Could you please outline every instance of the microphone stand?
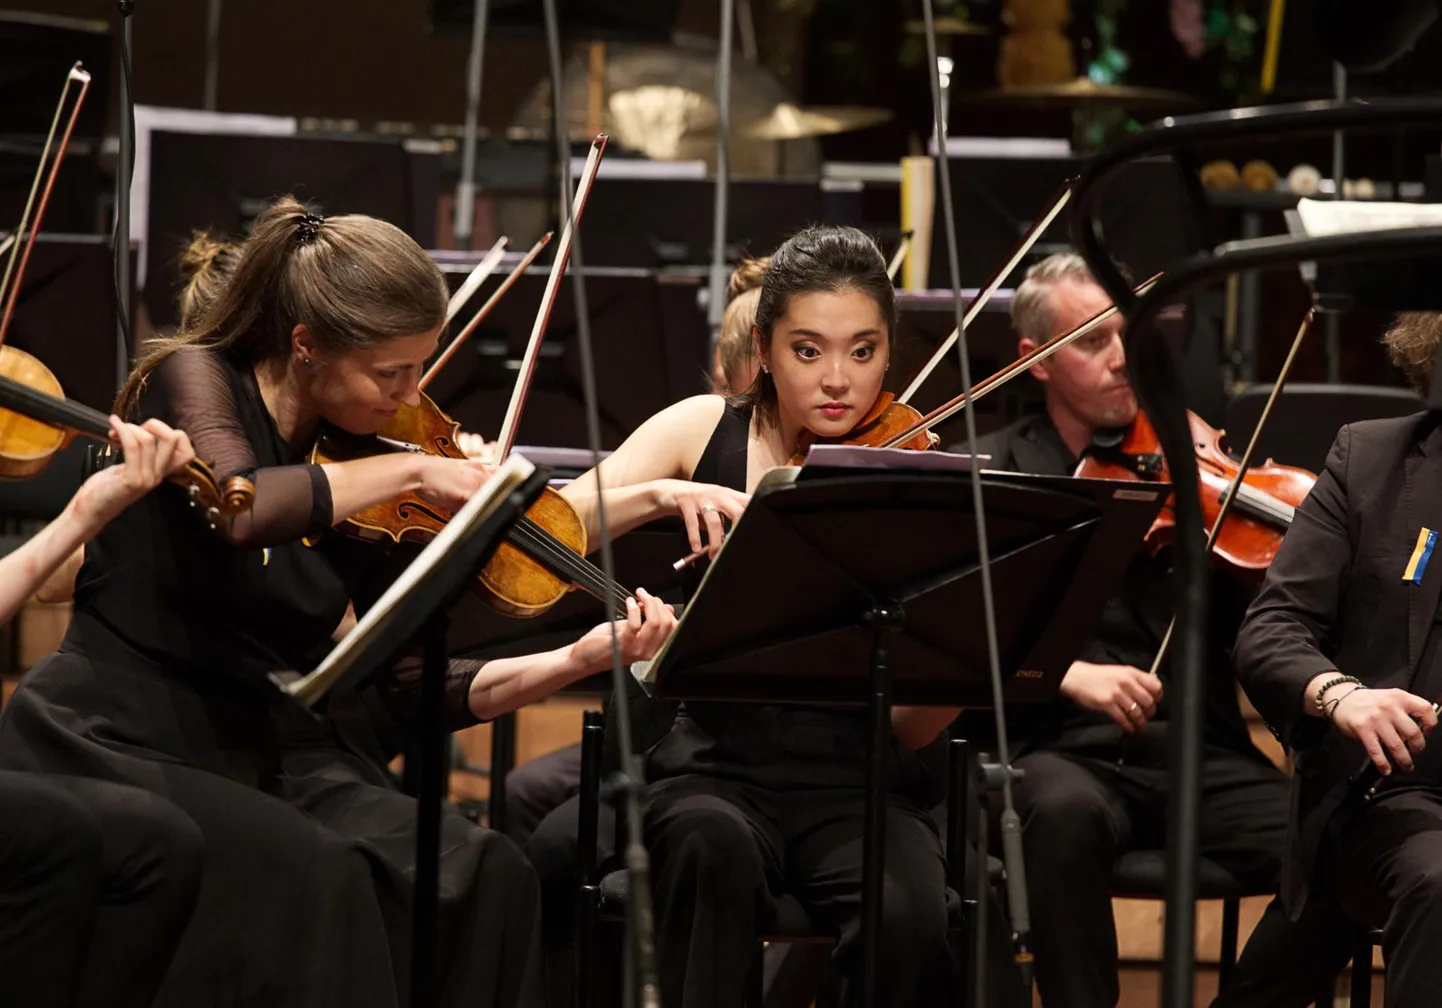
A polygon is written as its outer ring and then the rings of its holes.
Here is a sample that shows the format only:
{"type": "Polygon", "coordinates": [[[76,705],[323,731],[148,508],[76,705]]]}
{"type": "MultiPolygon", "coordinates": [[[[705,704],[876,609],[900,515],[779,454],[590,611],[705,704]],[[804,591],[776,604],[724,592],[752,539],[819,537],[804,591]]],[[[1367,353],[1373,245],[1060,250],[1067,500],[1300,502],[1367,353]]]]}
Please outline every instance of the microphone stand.
{"type": "Polygon", "coordinates": [[[129,373],[131,338],[133,272],[130,257],[131,191],[135,141],[134,130],[134,104],[131,69],[133,0],[117,0],[120,17],[121,94],[119,104],[119,144],[115,196],[115,219],[113,245],[115,264],[114,272],[119,320],[116,363],[117,389],[123,384],[129,373]]]}
{"type": "MultiPolygon", "coordinates": [[[[612,701],[616,709],[622,767],[612,782],[613,798],[624,813],[627,837],[624,859],[628,876],[625,972],[622,1008],[660,1008],[659,978],[656,963],[654,921],[649,882],[649,857],[642,840],[641,792],[645,787],[641,762],[634,749],[626,670],[623,666],[612,619],[612,701]]],[[[571,271],[574,288],[576,336],[580,358],[588,436],[594,467],[602,462],[598,398],[581,251],[581,230],[578,223],[572,228],[571,271]]],[[[570,153],[563,84],[563,71],[555,0],[543,0],[547,45],[552,81],[553,124],[561,157],[560,196],[561,220],[571,219],[570,153]]],[[[603,495],[598,493],[597,502],[601,563],[609,597],[615,594],[615,565],[603,495]]],[[[599,471],[596,489],[603,490],[599,471]]]]}
{"type": "Polygon", "coordinates": [[[489,4],[488,0],[475,0],[470,51],[467,74],[467,105],[462,148],[461,175],[455,194],[454,219],[454,234],[459,250],[470,250],[474,221],[476,188],[475,184],[478,123],[481,100],[484,56],[489,4]]]}
{"type": "MultiPolygon", "coordinates": [[[[976,530],[979,568],[996,732],[997,756],[1001,769],[1003,807],[1001,827],[1009,912],[1013,932],[1014,958],[1021,976],[1026,1004],[1031,1002],[1033,977],[1029,915],[1020,819],[1014,805],[1012,768],[1010,761],[989,552],[979,465],[970,467],[976,530]]],[[[975,458],[977,436],[967,334],[960,285],[959,257],[946,142],[947,133],[945,93],[938,59],[933,0],[923,0],[928,69],[933,101],[934,126],[938,147],[938,169],[948,252],[949,276],[952,289],[961,382],[965,392],[963,409],[970,455],[975,458]]]]}

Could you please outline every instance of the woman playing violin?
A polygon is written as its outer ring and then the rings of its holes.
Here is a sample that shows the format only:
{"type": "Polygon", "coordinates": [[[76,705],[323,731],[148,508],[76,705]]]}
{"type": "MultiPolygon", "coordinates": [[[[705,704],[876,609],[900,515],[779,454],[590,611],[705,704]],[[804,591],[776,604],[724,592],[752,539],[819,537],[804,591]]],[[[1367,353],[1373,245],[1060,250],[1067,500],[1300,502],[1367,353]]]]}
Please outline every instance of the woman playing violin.
{"type": "MultiPolygon", "coordinates": [[[[864,714],[823,707],[685,704],[667,736],[648,754],[646,840],[652,859],[663,1002],[674,1006],[739,1005],[757,940],[782,891],[797,894],[817,918],[838,929],[837,965],[849,973],[857,961],[866,726],[864,714]]],[[[772,254],[760,293],[754,329],[760,371],[747,394],[732,402],[711,394],[681,401],[648,420],[599,467],[610,521],[629,528],[672,508],[675,481],[710,483],[687,517],[693,548],[720,546],[722,515],[735,520],[764,471],[790,461],[805,437],[842,438],[867,415],[882,393],[894,328],[894,293],[880,252],[870,238],[853,228],[815,227],[795,235],[772,254]]],[[[889,1005],[943,1004],[955,995],[955,969],[946,942],[945,886],[940,839],[925,810],[939,802],[944,770],[934,741],[955,712],[898,708],[890,754],[892,790],[888,812],[883,977],[889,1005]]],[[[590,521],[599,475],[593,471],[573,483],[566,493],[590,521]]]]}
{"type": "MultiPolygon", "coordinates": [[[[379,764],[394,740],[374,738],[354,705],[379,702],[396,725],[408,725],[419,663],[404,660],[364,695],[333,694],[319,722],[290,703],[268,680],[272,671],[307,669],[352,602],[361,614],[381,594],[403,556],[334,534],[332,526],[367,506],[411,490],[442,507],[458,507],[480,486],[487,470],[477,461],[400,453],[320,465],[306,464],[307,451],[323,426],[367,436],[416,395],[416,382],[444,324],[447,293],[440,271],[415,243],[392,225],[360,215],[321,219],[285,198],[257,217],[232,277],[190,328],[152,346],[119,396],[121,413],[160,419],[186,431],[218,474],[248,474],[256,488],[251,510],[207,528],[180,495],[164,487],[126,510],[92,542],[78,578],[72,622],[60,652],[40,662],[24,679],[0,721],[0,765],[128,781],[168,797],[190,814],[205,836],[207,859],[198,908],[157,1004],[396,1005],[404,1001],[414,810],[379,764]]],[[[446,1004],[538,1004],[535,877],[509,841],[452,814],[443,822],[442,901],[446,1004]]],[[[548,653],[484,662],[453,662],[445,691],[449,727],[472,725],[610,665],[610,626],[601,626],[570,646],[548,653]]],[[[653,654],[675,619],[657,600],[638,592],[618,630],[627,661],[653,654]]]]}

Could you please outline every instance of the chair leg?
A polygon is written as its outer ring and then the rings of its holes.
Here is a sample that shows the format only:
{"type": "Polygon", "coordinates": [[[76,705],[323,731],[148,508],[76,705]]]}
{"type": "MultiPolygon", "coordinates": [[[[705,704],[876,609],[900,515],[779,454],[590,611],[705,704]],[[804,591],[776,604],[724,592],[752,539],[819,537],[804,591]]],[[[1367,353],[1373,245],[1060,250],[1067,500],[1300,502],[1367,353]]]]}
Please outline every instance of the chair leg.
{"type": "Polygon", "coordinates": [[[1350,999],[1351,1008],[1370,1008],[1372,981],[1372,967],[1373,955],[1369,929],[1364,926],[1358,928],[1353,957],[1350,999]]]}
{"type": "Polygon", "coordinates": [[[1240,903],[1238,899],[1230,898],[1223,901],[1222,930],[1218,974],[1218,990],[1226,989],[1236,962],[1239,933],[1239,915],[1240,903]]]}
{"type": "Polygon", "coordinates": [[[579,812],[576,919],[576,943],[575,948],[578,1008],[590,1008],[595,1002],[595,978],[598,914],[600,901],[599,876],[596,861],[601,763],[604,741],[604,729],[601,712],[587,710],[583,716],[581,780],[579,792],[580,808],[579,812]]]}

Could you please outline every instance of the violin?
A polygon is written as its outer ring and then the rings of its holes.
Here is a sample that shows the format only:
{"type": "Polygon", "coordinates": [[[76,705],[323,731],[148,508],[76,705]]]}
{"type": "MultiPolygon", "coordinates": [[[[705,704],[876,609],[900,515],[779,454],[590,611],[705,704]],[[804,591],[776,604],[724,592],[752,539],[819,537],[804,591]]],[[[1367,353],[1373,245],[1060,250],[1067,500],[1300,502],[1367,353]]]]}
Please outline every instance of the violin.
{"type": "MultiPolygon", "coordinates": [[[[1281,465],[1268,459],[1265,463],[1249,467],[1239,488],[1230,514],[1215,537],[1213,556],[1220,564],[1248,583],[1259,583],[1274,558],[1296,510],[1316,483],[1317,475],[1297,467],[1281,465]]],[[[1171,476],[1154,428],[1145,413],[1139,411],[1130,427],[1100,433],[1072,475],[1090,478],[1171,482],[1171,476]]],[[[1240,468],[1225,446],[1225,431],[1216,430],[1189,410],[1188,415],[1201,486],[1200,493],[1208,533],[1212,533],[1228,489],[1240,468]]],[[[1174,498],[1169,497],[1144,540],[1153,555],[1173,541],[1175,530],[1174,498]]]]}
{"type": "MultiPolygon", "coordinates": [[[[610,613],[624,615],[630,592],[609,582],[602,571],[585,559],[587,539],[584,523],[566,498],[548,487],[509,532],[479,576],[475,590],[489,606],[504,615],[520,618],[535,617],[555,606],[573,587],[581,587],[608,606],[610,613]]],[[[320,465],[396,449],[465,460],[466,456],[456,445],[460,427],[418,388],[418,404],[404,406],[372,438],[359,438],[336,431],[326,432],[312,449],[310,460],[320,465]]],[[[496,447],[498,460],[510,453],[540,346],[570,254],[573,237],[598,170],[608,137],[596,136],[579,181],[569,220],[565,224],[496,447]]],[[[364,510],[338,523],[342,531],[364,540],[398,542],[431,539],[449,522],[453,513],[409,492],[364,510]]],[[[541,239],[422,379],[423,387],[548,242],[549,234],[541,239]]],[[[447,310],[448,325],[464,299],[458,294],[447,310]]]]}
{"type": "MultiPolygon", "coordinates": [[[[474,590],[492,608],[506,617],[529,618],[548,611],[576,586],[585,590],[622,614],[629,592],[618,586],[608,593],[603,572],[585,559],[587,539],[585,526],[569,501],[549,486],[513,527],[480,574],[474,590]]],[[[405,406],[372,437],[366,438],[328,430],[317,440],[308,460],[322,464],[400,450],[459,459],[467,458],[455,443],[460,427],[423,392],[417,406],[405,406]]],[[[410,492],[364,509],[339,523],[340,530],[367,541],[427,541],[439,533],[452,518],[452,512],[410,492]]]]}
{"type": "Polygon", "coordinates": [[[882,392],[867,413],[850,432],[841,438],[818,438],[809,430],[802,431],[789,465],[802,465],[812,444],[841,444],[877,447],[882,446],[924,451],[933,449],[940,438],[928,430],[919,430],[898,443],[890,444],[900,435],[921,423],[923,417],[915,408],[897,400],[893,393],[882,392]]]}
{"type": "MultiPolygon", "coordinates": [[[[65,397],[57,379],[42,362],[24,351],[8,346],[0,346],[0,478],[25,479],[38,473],[77,435],[84,435],[111,446],[111,428],[108,416],[65,397]]],[[[249,479],[235,475],[220,483],[206,462],[194,460],[167,478],[185,489],[192,507],[201,507],[209,524],[249,509],[255,490],[249,479]]]]}
{"type": "MultiPolygon", "coordinates": [[[[928,430],[907,433],[922,422],[922,415],[914,408],[897,400],[892,392],[882,392],[868,412],[848,434],[840,438],[819,438],[808,429],[803,430],[798,438],[796,450],[787,464],[794,466],[803,465],[809,450],[813,444],[839,444],[875,447],[892,447],[924,451],[933,449],[940,439],[928,430]],[[905,439],[893,444],[901,434],[907,434],[905,439]]],[[[674,562],[673,569],[679,572],[707,556],[709,551],[701,550],[690,554],[674,562]]]]}

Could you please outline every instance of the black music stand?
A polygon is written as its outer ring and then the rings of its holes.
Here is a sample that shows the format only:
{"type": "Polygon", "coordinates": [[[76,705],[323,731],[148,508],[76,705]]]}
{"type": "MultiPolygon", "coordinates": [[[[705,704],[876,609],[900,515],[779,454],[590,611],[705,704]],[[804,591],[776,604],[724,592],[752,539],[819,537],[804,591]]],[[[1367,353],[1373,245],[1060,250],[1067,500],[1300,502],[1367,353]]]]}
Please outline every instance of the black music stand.
{"type": "MultiPolygon", "coordinates": [[[[420,1008],[440,1004],[441,987],[435,964],[438,933],[440,820],[445,790],[445,736],[442,726],[444,688],[448,662],[446,636],[450,609],[474,584],[479,573],[513,525],[543,492],[547,475],[516,455],[502,467],[502,476],[512,469],[516,477],[502,499],[457,539],[447,543],[437,538],[417,557],[407,572],[422,569],[425,573],[391,597],[388,592],[361,620],[350,636],[364,635],[359,647],[342,642],[332,656],[347,648],[344,669],[328,688],[356,689],[420,640],[424,653],[414,750],[420,764],[417,779],[417,857],[412,936],[411,1005],[420,1008]]],[[[309,706],[319,695],[302,693],[296,699],[309,706]]],[[[295,696],[295,683],[285,683],[277,677],[278,684],[295,696]]],[[[462,521],[466,510],[462,509],[452,521],[462,521]]]]}
{"type": "MultiPolygon", "coordinates": [[[[868,704],[871,712],[864,843],[862,1004],[875,1005],[881,909],[887,747],[892,703],[992,707],[971,489],[968,473],[807,467],[774,473],[759,488],[684,613],[675,634],[654,661],[634,669],[654,694],[667,699],[868,704]]],[[[1168,493],[1170,486],[987,472],[982,484],[991,550],[1001,668],[1009,675],[1005,700],[1023,704],[1049,701],[1086,638],[1168,493]]]]}

